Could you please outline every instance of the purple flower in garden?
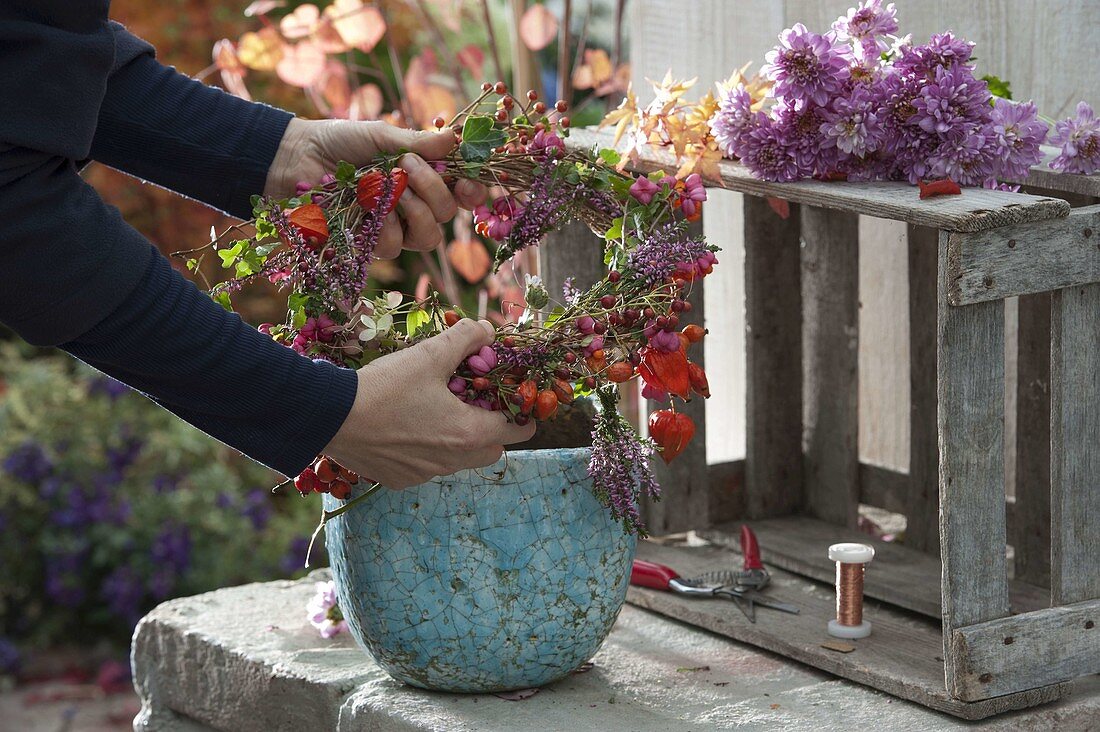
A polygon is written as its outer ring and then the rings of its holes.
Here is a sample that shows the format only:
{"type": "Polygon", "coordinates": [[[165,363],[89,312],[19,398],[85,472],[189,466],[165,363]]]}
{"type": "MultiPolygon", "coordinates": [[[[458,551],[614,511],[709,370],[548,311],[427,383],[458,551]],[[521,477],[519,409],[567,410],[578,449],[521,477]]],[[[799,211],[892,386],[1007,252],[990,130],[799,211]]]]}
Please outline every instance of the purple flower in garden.
{"type": "Polygon", "coordinates": [[[991,125],[990,134],[991,142],[995,147],[993,152],[996,159],[996,176],[1013,180],[1022,180],[1027,177],[1031,166],[1043,159],[1040,147],[1048,133],[1048,125],[1039,119],[1036,106],[1031,102],[1017,103],[1001,98],[996,98],[991,113],[991,125]]]}
{"type": "Polygon", "coordinates": [[[318,630],[322,638],[327,639],[347,630],[347,624],[338,605],[334,581],[316,583],[316,593],[307,604],[307,618],[311,625],[318,630]]]}
{"type": "Polygon", "coordinates": [[[21,664],[21,655],[18,649],[12,641],[5,637],[0,637],[0,675],[14,675],[19,671],[21,664]]]}
{"type": "Polygon", "coordinates": [[[807,171],[800,167],[795,156],[796,149],[789,142],[781,127],[771,120],[759,125],[743,136],[740,156],[742,161],[758,178],[771,181],[794,181],[807,171]]]}
{"type": "Polygon", "coordinates": [[[172,492],[177,489],[181,479],[177,476],[162,473],[154,476],[152,485],[154,492],[161,495],[172,492]]]}
{"type": "MultiPolygon", "coordinates": [[[[281,571],[287,575],[291,575],[303,568],[305,557],[309,547],[309,540],[305,537],[295,537],[291,541],[287,551],[280,561],[279,566],[281,571]]],[[[311,564],[322,566],[326,563],[317,556],[326,554],[325,549],[320,541],[313,548],[313,560],[311,564]]]]}
{"type": "Polygon", "coordinates": [[[951,69],[968,63],[972,56],[974,44],[963,39],[957,38],[950,32],[945,33],[933,35],[928,44],[917,46],[905,46],[901,48],[899,57],[895,63],[896,68],[901,72],[929,79],[934,78],[939,69],[951,69]]]}
{"type": "Polygon", "coordinates": [[[89,380],[88,385],[88,391],[89,395],[103,395],[114,401],[131,391],[130,387],[123,383],[106,375],[102,375],[89,380]]]}
{"type": "Polygon", "coordinates": [[[648,205],[661,188],[645,175],[639,175],[635,181],[629,188],[630,194],[637,200],[643,204],[648,205]]]}
{"type": "Polygon", "coordinates": [[[128,566],[121,566],[112,571],[105,579],[100,588],[100,599],[104,601],[109,611],[116,616],[125,620],[130,623],[136,623],[141,613],[141,606],[146,594],[144,584],[134,569],[128,566]]]}
{"type": "Polygon", "coordinates": [[[833,107],[823,112],[825,122],[821,125],[820,130],[824,137],[824,145],[836,148],[847,155],[862,156],[877,150],[884,140],[884,130],[877,117],[875,101],[870,92],[862,88],[857,88],[851,95],[837,99],[833,107]]]}
{"type": "Polygon", "coordinates": [[[899,27],[896,17],[896,9],[893,3],[883,7],[882,0],[864,0],[858,7],[849,9],[846,15],[839,17],[832,26],[839,41],[850,41],[857,52],[862,58],[869,59],[873,58],[890,48],[884,37],[897,31],[899,27]]]}
{"type": "Polygon", "coordinates": [[[752,104],[751,96],[742,83],[723,91],[718,101],[718,109],[709,121],[709,126],[721,150],[729,157],[740,157],[740,142],[743,135],[753,128],[764,115],[759,112],[754,113],[751,108],[752,104]]]}
{"type": "Polygon", "coordinates": [[[190,530],[186,525],[175,524],[165,527],[155,538],[150,548],[150,557],[154,565],[170,567],[180,574],[190,566],[192,545],[190,530]]]}
{"type": "Polygon", "coordinates": [[[844,47],[837,44],[834,38],[810,32],[800,23],[780,33],[780,44],[766,55],[767,64],[761,68],[761,74],[775,82],[774,93],[777,98],[798,99],[823,106],[829,103],[830,99],[843,91],[844,83],[848,75],[849,56],[844,47]]]}
{"type": "Polygon", "coordinates": [[[267,525],[271,517],[272,510],[267,491],[260,489],[253,489],[247,493],[244,500],[243,515],[247,517],[256,531],[262,531],[267,525]]]}
{"type": "Polygon", "coordinates": [[[913,101],[914,114],[911,121],[924,131],[946,137],[962,137],[971,133],[973,125],[982,123],[988,118],[991,95],[985,82],[975,79],[969,67],[957,67],[936,69],[934,82],[925,85],[913,101]]]}
{"type": "Polygon", "coordinates": [[[1052,169],[1065,172],[1088,175],[1100,170],[1100,123],[1091,106],[1082,100],[1076,108],[1076,116],[1056,123],[1054,133],[1049,139],[1050,144],[1062,147],[1060,153],[1049,163],[1052,169]]]}
{"type": "Polygon", "coordinates": [[[86,598],[85,590],[81,583],[79,573],[83,558],[83,554],[63,554],[50,557],[46,564],[45,590],[47,595],[53,602],[66,607],[76,607],[82,604],[86,598]]]}
{"type": "Polygon", "coordinates": [[[159,601],[166,599],[170,596],[176,585],[177,579],[176,574],[169,569],[159,569],[154,571],[148,582],[148,590],[153,599],[159,601]]]}
{"type": "Polygon", "coordinates": [[[136,437],[129,437],[120,448],[107,448],[106,453],[107,461],[111,468],[121,474],[127,468],[135,462],[144,446],[144,441],[136,437]]]}
{"type": "Polygon", "coordinates": [[[234,499],[232,495],[222,490],[215,498],[215,507],[221,510],[228,510],[234,505],[234,499]]]}
{"type": "Polygon", "coordinates": [[[3,470],[16,479],[29,484],[36,484],[51,474],[53,470],[53,463],[39,444],[33,441],[27,441],[15,448],[2,463],[3,470]]]}

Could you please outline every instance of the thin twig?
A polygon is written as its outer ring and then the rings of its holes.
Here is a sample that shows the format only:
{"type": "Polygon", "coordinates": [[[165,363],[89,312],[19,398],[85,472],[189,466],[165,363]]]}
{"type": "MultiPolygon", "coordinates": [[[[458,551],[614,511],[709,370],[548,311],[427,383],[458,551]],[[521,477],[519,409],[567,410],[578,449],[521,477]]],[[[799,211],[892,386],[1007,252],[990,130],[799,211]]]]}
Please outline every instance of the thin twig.
{"type": "Polygon", "coordinates": [[[348,511],[355,505],[363,501],[375,493],[382,487],[380,483],[375,482],[363,492],[363,493],[348,501],[338,508],[331,511],[326,511],[322,509],[320,520],[311,537],[307,550],[304,567],[308,569],[310,566],[310,557],[317,537],[328,521],[348,511]]]}
{"type": "Polygon", "coordinates": [[[558,98],[570,103],[572,91],[570,73],[570,30],[572,7],[572,0],[564,0],[562,19],[560,26],[559,37],[558,70],[558,98]]]}

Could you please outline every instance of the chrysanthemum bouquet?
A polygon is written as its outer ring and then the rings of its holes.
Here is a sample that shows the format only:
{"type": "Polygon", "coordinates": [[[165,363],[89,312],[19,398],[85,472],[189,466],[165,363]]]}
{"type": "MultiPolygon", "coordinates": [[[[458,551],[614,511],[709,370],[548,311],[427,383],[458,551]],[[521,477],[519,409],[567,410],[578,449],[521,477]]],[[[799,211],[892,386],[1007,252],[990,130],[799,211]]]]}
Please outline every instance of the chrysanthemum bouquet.
{"type": "MultiPolygon", "coordinates": [[[[1047,140],[1048,126],[1032,102],[1014,103],[1006,83],[992,76],[976,77],[972,53],[975,45],[948,33],[933,35],[928,43],[914,46],[908,36],[899,39],[895,7],[880,0],[866,0],[833,23],[832,31],[818,35],[799,23],[780,34],[780,45],[768,53],[761,74],[771,93],[761,109],[760,86],[733,83],[724,88],[710,128],[725,155],[738,158],[756,175],[765,180],[792,181],[808,177],[835,180],[907,180],[914,184],[930,180],[950,180],[957,184],[1017,190],[1008,184],[1025,180],[1030,167],[1042,159],[1040,145],[1047,140]]],[[[1062,149],[1050,165],[1055,170],[1088,174],[1100,169],[1100,123],[1086,103],[1080,102],[1076,117],[1057,123],[1049,141],[1062,149]]]]}
{"type": "MultiPolygon", "coordinates": [[[[605,241],[606,276],[584,292],[568,286],[557,302],[535,277],[526,282],[526,310],[517,322],[499,329],[495,343],[468,357],[449,380],[449,389],[460,399],[483,409],[501,411],[514,423],[552,419],[560,405],[594,392],[603,403],[594,430],[590,471],[597,496],[628,531],[644,531],[636,504],[642,494],[659,495],[648,461],[656,451],[668,462],[683,450],[696,429],[688,416],[671,408],[652,413],[648,439],[641,439],[616,410],[617,384],[642,376],[645,396],[660,400],[709,394],[705,372],[687,359],[687,347],[705,335],[699,326],[680,327],[680,313],[691,308],[686,293],[692,282],[708,274],[717,261],[713,249],[688,224],[699,216],[706,193],[699,175],[634,177],[615,168],[620,158],[613,150],[568,151],[562,141],[570,126],[564,101],[549,107],[533,92],[514,98],[500,82],[483,86],[483,93],[452,120],[435,119],[436,127],[452,126],[460,143],[445,160],[429,161],[448,183],[467,177],[488,185],[492,199],[474,212],[478,231],[498,242],[497,266],[571,219],[580,219],[605,241]]],[[[284,200],[256,198],[252,234],[223,245],[219,236],[210,245],[234,276],[212,288],[212,297],[230,309],[232,293],[252,281],[269,280],[288,292],[286,321],[260,327],[275,340],[307,356],[354,368],[430,337],[455,324],[462,315],[433,292],[419,301],[394,292],[366,292],[368,273],[384,219],[405,189],[407,176],[391,155],[359,168],[343,162],[318,182],[302,182],[295,197],[284,200]]],[[[357,476],[323,456],[294,481],[300,493],[325,492],[347,500],[357,476]]]]}

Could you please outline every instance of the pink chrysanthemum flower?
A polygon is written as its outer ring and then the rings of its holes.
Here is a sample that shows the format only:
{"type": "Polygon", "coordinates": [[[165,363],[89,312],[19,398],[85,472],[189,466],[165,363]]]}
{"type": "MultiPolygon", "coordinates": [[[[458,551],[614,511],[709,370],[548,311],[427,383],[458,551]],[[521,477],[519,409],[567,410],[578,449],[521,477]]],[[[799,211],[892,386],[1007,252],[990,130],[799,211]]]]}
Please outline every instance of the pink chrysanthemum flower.
{"type": "Polygon", "coordinates": [[[1039,162],[1042,158],[1040,147],[1048,133],[1048,125],[1038,118],[1037,106],[1031,102],[1017,103],[1001,98],[996,98],[991,113],[991,137],[998,160],[996,173],[998,177],[1013,180],[1022,180],[1027,177],[1031,166],[1039,162]]]}
{"type": "Polygon", "coordinates": [[[835,96],[842,93],[848,73],[850,53],[831,36],[825,36],[810,32],[800,23],[780,33],[780,44],[766,55],[767,63],[760,72],[775,83],[774,96],[781,98],[787,97],[824,106],[835,96]]]}
{"type": "Polygon", "coordinates": [[[751,108],[752,104],[751,96],[742,83],[735,87],[724,90],[718,101],[718,110],[709,121],[709,126],[721,150],[729,157],[738,157],[742,136],[752,129],[761,113],[754,113],[751,108]]]}
{"type": "Polygon", "coordinates": [[[875,103],[870,93],[859,87],[850,96],[838,98],[833,108],[824,111],[825,122],[819,128],[824,137],[824,146],[835,147],[847,155],[863,156],[878,149],[883,140],[884,130],[877,116],[875,103]]]}
{"type": "Polygon", "coordinates": [[[1061,153],[1049,164],[1052,169],[1069,173],[1075,173],[1088,175],[1100,170],[1100,123],[1091,106],[1082,100],[1076,108],[1076,118],[1068,118],[1056,124],[1054,133],[1049,140],[1051,144],[1061,146],[1061,153]]]}
{"type": "Polygon", "coordinates": [[[316,583],[316,593],[307,604],[307,618],[311,625],[318,630],[321,636],[327,639],[347,630],[347,624],[337,603],[334,581],[316,583]]]}
{"type": "Polygon", "coordinates": [[[862,59],[872,59],[888,49],[890,45],[885,36],[896,33],[899,27],[896,17],[896,9],[893,3],[883,7],[882,0],[864,0],[858,7],[849,9],[846,15],[837,19],[832,26],[839,41],[851,41],[854,50],[862,59]]]}

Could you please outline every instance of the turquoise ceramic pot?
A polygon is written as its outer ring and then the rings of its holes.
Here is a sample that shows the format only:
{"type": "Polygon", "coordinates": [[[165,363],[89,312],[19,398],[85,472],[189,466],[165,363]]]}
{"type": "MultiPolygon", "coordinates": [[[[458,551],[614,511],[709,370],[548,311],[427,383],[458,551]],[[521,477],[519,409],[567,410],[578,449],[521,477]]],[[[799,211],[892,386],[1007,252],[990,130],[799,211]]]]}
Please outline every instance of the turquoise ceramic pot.
{"type": "MultiPolygon", "coordinates": [[[[536,687],[565,676],[592,657],[606,637],[624,601],[636,543],[594,498],[586,471],[589,453],[586,448],[512,452],[493,467],[446,476],[404,491],[383,490],[326,524],[326,539],[340,605],[355,639],[396,679],[425,689],[460,692],[487,692],[536,687]]],[[[325,495],[327,510],[342,503],[325,495]]]]}

